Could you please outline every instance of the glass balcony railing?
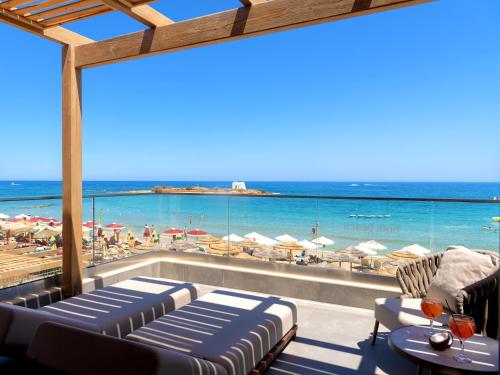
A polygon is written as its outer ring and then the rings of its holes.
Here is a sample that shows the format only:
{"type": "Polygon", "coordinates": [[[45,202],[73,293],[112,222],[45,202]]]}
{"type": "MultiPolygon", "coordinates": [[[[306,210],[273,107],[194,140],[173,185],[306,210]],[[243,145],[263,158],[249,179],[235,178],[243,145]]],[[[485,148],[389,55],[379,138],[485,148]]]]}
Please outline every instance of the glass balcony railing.
{"type": "MultiPolygon", "coordinates": [[[[110,194],[85,197],[83,201],[83,237],[82,258],[86,267],[153,251],[194,253],[235,258],[258,262],[278,262],[310,267],[341,268],[351,271],[393,276],[399,263],[433,252],[440,252],[451,246],[465,246],[472,249],[499,251],[499,201],[443,199],[367,198],[281,195],[263,196],[157,194],[110,194]]],[[[62,228],[60,224],[62,208],[61,197],[0,199],[0,243],[0,288],[38,279],[60,273],[62,264],[62,228]]]]}

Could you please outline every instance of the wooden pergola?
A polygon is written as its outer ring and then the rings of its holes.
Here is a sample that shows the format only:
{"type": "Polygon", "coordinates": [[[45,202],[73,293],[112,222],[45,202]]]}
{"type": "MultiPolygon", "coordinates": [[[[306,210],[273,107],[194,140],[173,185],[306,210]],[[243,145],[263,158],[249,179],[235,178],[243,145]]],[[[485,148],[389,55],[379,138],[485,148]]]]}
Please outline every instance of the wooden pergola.
{"type": "Polygon", "coordinates": [[[81,73],[82,69],[128,60],[246,38],[379,12],[427,2],[432,0],[241,0],[242,7],[200,17],[176,22],[148,5],[153,0],[8,0],[0,2],[0,21],[29,32],[62,44],[62,119],[63,239],[63,268],[64,292],[69,295],[79,294],[82,289],[82,142],[81,134],[82,114],[81,106],[82,90],[81,73]],[[145,30],[100,41],[96,41],[67,29],[63,25],[115,11],[121,12],[146,26],[145,30]]]}

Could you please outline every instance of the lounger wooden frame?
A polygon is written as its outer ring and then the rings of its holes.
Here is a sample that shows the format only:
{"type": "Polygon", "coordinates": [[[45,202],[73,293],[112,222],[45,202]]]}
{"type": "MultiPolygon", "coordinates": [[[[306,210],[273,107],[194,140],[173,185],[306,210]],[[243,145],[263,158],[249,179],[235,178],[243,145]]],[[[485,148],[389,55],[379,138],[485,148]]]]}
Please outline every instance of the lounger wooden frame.
{"type": "Polygon", "coordinates": [[[263,374],[268,370],[272,363],[278,356],[286,347],[296,336],[297,331],[298,327],[295,324],[285,335],[258,364],[250,373],[252,375],[259,375],[263,374]]]}

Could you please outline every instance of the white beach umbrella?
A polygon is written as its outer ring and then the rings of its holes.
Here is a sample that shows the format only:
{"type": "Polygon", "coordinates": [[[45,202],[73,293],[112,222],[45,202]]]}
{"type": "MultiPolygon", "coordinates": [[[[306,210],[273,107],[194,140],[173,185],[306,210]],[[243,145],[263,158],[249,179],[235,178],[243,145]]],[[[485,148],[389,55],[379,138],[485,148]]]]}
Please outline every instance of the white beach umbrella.
{"type": "Polygon", "coordinates": [[[366,246],[360,245],[358,245],[354,247],[354,248],[360,251],[361,251],[367,255],[372,256],[377,254],[377,251],[366,246]]]}
{"type": "Polygon", "coordinates": [[[405,247],[395,252],[409,252],[413,254],[421,256],[427,254],[431,252],[431,251],[418,244],[414,244],[405,247]]]}
{"type": "Polygon", "coordinates": [[[369,241],[359,243],[359,246],[363,246],[374,250],[386,250],[387,248],[387,247],[378,242],[373,240],[369,240],[369,241]]]}
{"type": "Polygon", "coordinates": [[[11,217],[5,214],[1,213],[0,214],[0,220],[5,220],[9,218],[11,217]]]}
{"type": "Polygon", "coordinates": [[[256,232],[252,232],[250,233],[249,233],[243,236],[246,238],[256,240],[259,238],[266,237],[256,232]]]}
{"type": "Polygon", "coordinates": [[[298,242],[298,240],[292,236],[288,234],[285,234],[275,237],[276,240],[282,242],[298,242]]]}
{"type": "Polygon", "coordinates": [[[18,219],[23,219],[25,220],[30,218],[31,216],[32,215],[20,214],[18,215],[16,215],[15,218],[18,219]]]}
{"type": "Polygon", "coordinates": [[[319,245],[307,240],[301,240],[303,241],[299,241],[298,244],[302,245],[305,249],[309,250],[313,250],[317,249],[319,245]]]}
{"type": "Polygon", "coordinates": [[[322,236],[315,239],[314,239],[311,241],[317,244],[325,246],[333,245],[336,242],[326,237],[322,236]]]}
{"type": "Polygon", "coordinates": [[[236,242],[240,242],[244,240],[244,238],[240,236],[233,233],[228,236],[227,235],[221,238],[225,241],[236,242]]]}
{"type": "Polygon", "coordinates": [[[261,245],[268,246],[272,246],[277,244],[279,242],[271,238],[265,236],[261,236],[257,238],[254,241],[261,245]]]}

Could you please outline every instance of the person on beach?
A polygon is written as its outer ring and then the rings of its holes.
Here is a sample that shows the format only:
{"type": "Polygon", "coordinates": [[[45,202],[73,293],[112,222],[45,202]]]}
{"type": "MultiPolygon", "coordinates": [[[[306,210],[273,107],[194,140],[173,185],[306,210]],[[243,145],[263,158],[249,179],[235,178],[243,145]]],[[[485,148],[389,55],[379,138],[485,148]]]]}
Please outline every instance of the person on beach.
{"type": "Polygon", "coordinates": [[[159,244],[159,238],[155,228],[153,224],[152,226],[152,231],[151,238],[154,245],[159,244]]]}
{"type": "Polygon", "coordinates": [[[52,235],[49,240],[51,250],[57,250],[57,244],[56,239],[54,235],[52,235]]]}
{"type": "Polygon", "coordinates": [[[134,248],[135,246],[135,238],[133,232],[129,231],[127,236],[128,242],[130,248],[134,248]]]}
{"type": "Polygon", "coordinates": [[[145,243],[148,243],[149,245],[150,237],[150,229],[148,225],[146,224],[144,229],[143,236],[145,243]]]}

